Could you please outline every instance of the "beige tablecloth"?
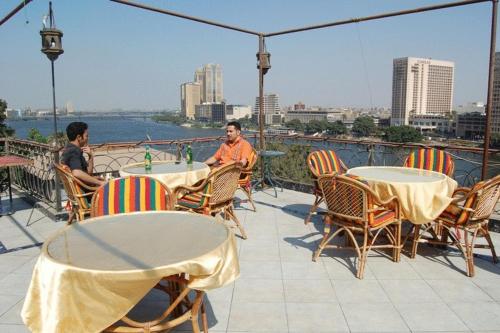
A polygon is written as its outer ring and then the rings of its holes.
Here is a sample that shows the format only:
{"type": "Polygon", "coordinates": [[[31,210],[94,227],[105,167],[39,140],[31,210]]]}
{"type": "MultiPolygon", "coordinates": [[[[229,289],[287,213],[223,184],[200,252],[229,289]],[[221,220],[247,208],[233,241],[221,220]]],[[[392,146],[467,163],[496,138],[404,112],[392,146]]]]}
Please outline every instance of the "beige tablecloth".
{"type": "Polygon", "coordinates": [[[171,189],[184,184],[191,186],[200,180],[206,178],[210,171],[210,167],[204,163],[198,162],[194,162],[189,167],[184,160],[179,164],[175,164],[174,161],[153,161],[151,173],[144,170],[144,163],[137,163],[126,165],[119,170],[120,176],[124,177],[134,175],[134,176],[143,175],[157,179],[166,185],[171,189]]]}
{"type": "Polygon", "coordinates": [[[216,222],[213,218],[195,214],[178,212],[148,212],[108,216],[89,220],[83,223],[65,227],[45,243],[41,254],[36,264],[21,315],[28,328],[34,332],[100,332],[127,314],[163,277],[180,273],[189,273],[189,288],[205,291],[222,286],[235,280],[239,275],[239,268],[236,244],[233,233],[224,225],[216,222]]]}
{"type": "Polygon", "coordinates": [[[400,201],[404,217],[413,223],[418,224],[423,224],[432,221],[442,213],[452,200],[452,195],[457,186],[457,182],[445,175],[437,172],[403,167],[356,167],[348,170],[348,174],[356,175],[367,181],[372,189],[384,200],[392,196],[397,196],[400,201]]]}

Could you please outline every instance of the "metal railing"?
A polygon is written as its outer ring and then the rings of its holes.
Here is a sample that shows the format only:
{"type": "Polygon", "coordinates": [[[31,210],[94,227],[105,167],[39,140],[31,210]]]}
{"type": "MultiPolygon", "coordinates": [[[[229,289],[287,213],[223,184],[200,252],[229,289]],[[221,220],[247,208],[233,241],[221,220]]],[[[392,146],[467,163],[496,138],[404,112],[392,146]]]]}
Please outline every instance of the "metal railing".
{"type": "MultiPolygon", "coordinates": [[[[285,156],[271,161],[271,166],[275,174],[288,188],[309,193],[312,183],[312,178],[306,163],[306,158],[310,151],[321,149],[333,149],[348,167],[371,165],[401,166],[411,151],[423,146],[418,144],[401,144],[360,140],[352,140],[298,136],[266,135],[267,148],[285,151],[285,156]]],[[[203,161],[212,155],[223,141],[225,137],[207,137],[178,140],[168,140],[112,143],[93,145],[95,153],[95,162],[94,169],[96,174],[112,173],[115,177],[119,175],[119,169],[128,164],[143,161],[145,146],[150,145],[153,160],[174,160],[184,155],[187,145],[191,145],[194,159],[198,161],[203,161]]],[[[30,141],[14,139],[0,139],[6,153],[30,158],[34,161],[34,165],[11,168],[12,183],[21,190],[55,207],[55,171],[53,167],[54,155],[61,150],[51,150],[51,146],[30,141]]],[[[452,155],[455,163],[454,177],[461,186],[470,186],[480,180],[482,164],[482,149],[461,146],[440,147],[452,155]]],[[[500,151],[490,150],[490,162],[488,166],[489,178],[500,173],[500,151]]],[[[246,135],[252,146],[258,147],[258,134],[246,135]]],[[[256,176],[259,172],[259,163],[256,163],[256,176]]]]}

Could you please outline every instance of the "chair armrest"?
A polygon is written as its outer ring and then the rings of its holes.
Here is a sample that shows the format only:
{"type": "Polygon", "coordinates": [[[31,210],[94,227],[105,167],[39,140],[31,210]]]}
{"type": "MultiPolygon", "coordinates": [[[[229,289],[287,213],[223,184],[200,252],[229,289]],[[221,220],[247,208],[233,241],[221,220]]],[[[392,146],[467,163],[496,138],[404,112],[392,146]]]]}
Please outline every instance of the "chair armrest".
{"type": "Polygon", "coordinates": [[[208,182],[208,178],[207,178],[203,180],[200,185],[196,186],[180,185],[174,188],[173,193],[174,197],[179,197],[177,196],[181,193],[188,192],[199,192],[205,187],[208,182]]]}
{"type": "Polygon", "coordinates": [[[75,177],[73,177],[73,179],[75,182],[77,184],[82,188],[88,191],[94,192],[100,187],[98,186],[91,186],[86,184],[77,178],[75,177]]]}

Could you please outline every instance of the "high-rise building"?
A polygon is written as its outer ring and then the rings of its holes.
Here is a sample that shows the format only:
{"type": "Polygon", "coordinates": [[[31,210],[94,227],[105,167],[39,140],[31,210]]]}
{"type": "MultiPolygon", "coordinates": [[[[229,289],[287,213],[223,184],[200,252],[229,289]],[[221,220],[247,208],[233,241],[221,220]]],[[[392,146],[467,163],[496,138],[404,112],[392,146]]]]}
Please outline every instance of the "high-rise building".
{"type": "Polygon", "coordinates": [[[220,103],[224,100],[223,93],[223,79],[221,65],[217,64],[205,64],[202,68],[198,68],[195,72],[194,78],[194,82],[200,83],[201,88],[201,103],[220,103]]]}
{"type": "Polygon", "coordinates": [[[190,119],[195,119],[195,106],[201,103],[200,94],[200,84],[195,82],[189,82],[181,84],[181,113],[185,118],[190,119]]]}
{"type": "Polygon", "coordinates": [[[392,107],[391,125],[408,125],[411,115],[438,115],[447,116],[451,114],[453,94],[454,70],[454,63],[449,61],[445,61],[430,59],[408,57],[404,58],[398,58],[393,60],[392,107]]]}
{"type": "Polygon", "coordinates": [[[494,77],[493,82],[492,101],[491,127],[491,134],[500,134],[500,52],[496,52],[495,54],[494,77]]]}
{"type": "Polygon", "coordinates": [[[250,105],[226,105],[226,119],[229,120],[235,120],[247,117],[251,117],[252,109],[250,105]]]}
{"type": "MultiPolygon", "coordinates": [[[[264,94],[263,109],[265,120],[265,124],[274,124],[276,117],[273,118],[273,115],[279,115],[280,113],[279,96],[276,94],[264,94]]],[[[253,109],[254,117],[258,118],[259,110],[260,106],[259,102],[259,98],[257,95],[255,102],[254,111],[253,109]]]]}

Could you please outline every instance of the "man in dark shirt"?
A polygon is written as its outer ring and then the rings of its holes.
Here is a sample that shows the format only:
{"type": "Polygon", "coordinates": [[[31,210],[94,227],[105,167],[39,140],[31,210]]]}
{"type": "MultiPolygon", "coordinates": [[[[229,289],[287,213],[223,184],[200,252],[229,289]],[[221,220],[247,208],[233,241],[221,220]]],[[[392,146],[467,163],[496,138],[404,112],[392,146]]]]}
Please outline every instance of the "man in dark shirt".
{"type": "Polygon", "coordinates": [[[88,125],[83,122],[72,122],[66,127],[66,132],[69,142],[64,149],[61,158],[61,163],[67,165],[71,170],[74,176],[85,183],[92,186],[98,186],[103,184],[106,182],[101,178],[92,176],[94,157],[93,153],[88,144],[88,125]],[[88,161],[84,158],[84,153],[88,155],[88,161]]]}

